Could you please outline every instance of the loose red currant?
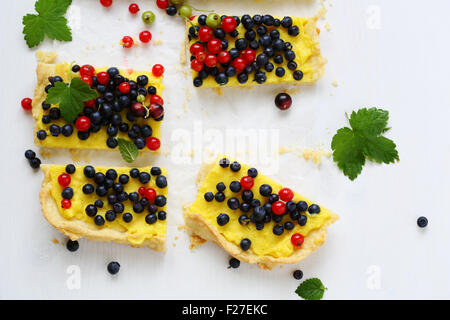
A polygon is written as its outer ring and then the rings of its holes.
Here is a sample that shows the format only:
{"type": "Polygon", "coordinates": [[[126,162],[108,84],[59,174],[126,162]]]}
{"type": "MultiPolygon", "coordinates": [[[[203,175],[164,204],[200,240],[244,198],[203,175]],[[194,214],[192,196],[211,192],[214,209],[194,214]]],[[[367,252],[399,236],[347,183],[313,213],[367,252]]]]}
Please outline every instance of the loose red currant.
{"type": "Polygon", "coordinates": [[[71,206],[71,200],[69,199],[62,199],[61,204],[62,208],[67,209],[69,209],[71,206]]]}
{"type": "Polygon", "coordinates": [[[197,72],[200,72],[203,68],[204,67],[203,62],[197,59],[195,59],[191,61],[191,68],[197,72]]]}
{"type": "Polygon", "coordinates": [[[228,51],[223,50],[222,52],[221,50],[217,56],[219,62],[223,64],[224,64],[228,63],[231,59],[231,56],[228,51]]]}
{"type": "Polygon", "coordinates": [[[144,193],[144,197],[151,203],[153,203],[157,195],[156,191],[152,188],[147,188],[144,193]]]}
{"type": "Polygon", "coordinates": [[[152,69],[152,73],[155,77],[159,77],[163,75],[165,70],[164,67],[160,64],[155,64],[152,69]]]}
{"type": "Polygon", "coordinates": [[[277,201],[272,204],[272,210],[274,214],[279,215],[283,215],[286,211],[286,206],[284,202],[280,201],[277,201]]]}
{"type": "Polygon", "coordinates": [[[100,84],[105,85],[107,85],[109,81],[110,78],[108,73],[106,72],[99,72],[97,75],[97,80],[100,84]]]}
{"type": "Polygon", "coordinates": [[[110,7],[112,5],[113,1],[114,0],[100,0],[100,3],[105,7],[110,7]]]}
{"type": "Polygon", "coordinates": [[[120,83],[120,84],[118,88],[120,92],[125,94],[129,93],[131,88],[129,83],[127,82],[124,82],[120,83]]]}
{"type": "Polygon", "coordinates": [[[32,99],[28,98],[24,98],[21,102],[21,105],[24,110],[28,111],[32,109],[32,99]]]}
{"type": "Polygon", "coordinates": [[[207,53],[203,51],[198,53],[197,53],[196,57],[199,61],[204,62],[207,56],[207,53]]]}
{"type": "Polygon", "coordinates": [[[217,39],[218,38],[214,38],[210,40],[207,45],[207,48],[210,53],[215,54],[219,53],[222,48],[222,44],[221,40],[217,39]]]}
{"type": "Polygon", "coordinates": [[[139,36],[140,41],[144,43],[147,43],[151,41],[152,37],[152,35],[150,31],[142,31],[139,36]]]}
{"type": "Polygon", "coordinates": [[[145,194],[146,188],[144,186],[141,186],[140,188],[139,186],[138,193],[142,196],[146,195],[145,194]]]}
{"type": "Polygon", "coordinates": [[[146,143],[149,150],[155,151],[159,149],[161,145],[161,144],[160,140],[154,137],[148,137],[146,143]]]}
{"type": "Polygon", "coordinates": [[[90,87],[92,86],[93,82],[92,77],[88,76],[82,76],[81,78],[83,82],[87,83],[90,87]]]}
{"type": "Polygon", "coordinates": [[[247,65],[245,60],[243,58],[237,57],[232,63],[234,68],[239,72],[243,71],[247,65]]]}
{"type": "Polygon", "coordinates": [[[91,108],[95,106],[95,104],[96,100],[94,99],[84,102],[84,104],[86,107],[90,107],[91,108]]]}
{"type": "Polygon", "coordinates": [[[157,94],[151,96],[150,101],[151,104],[156,103],[161,104],[159,105],[164,105],[164,101],[161,96],[157,95],[157,94]]]}
{"type": "Polygon", "coordinates": [[[162,9],[166,9],[169,5],[169,0],[157,0],[156,3],[158,7],[158,8],[162,9]]]}
{"type": "Polygon", "coordinates": [[[237,23],[237,21],[232,17],[230,16],[223,18],[221,24],[224,31],[228,33],[233,31],[236,29],[237,23]]]}
{"type": "Polygon", "coordinates": [[[291,243],[296,247],[298,247],[302,245],[304,241],[304,236],[300,234],[296,233],[291,236],[291,243]]]}
{"type": "Polygon", "coordinates": [[[252,189],[254,185],[254,181],[252,177],[248,176],[244,176],[246,177],[242,177],[240,182],[242,187],[244,190],[248,190],[252,189]]]}
{"type": "Polygon", "coordinates": [[[91,125],[91,122],[89,118],[85,116],[80,116],[76,121],[75,125],[78,130],[84,132],[90,129],[91,125]]]}
{"type": "Polygon", "coordinates": [[[129,36],[124,36],[121,41],[123,47],[126,48],[131,48],[134,44],[134,40],[129,36]]]}
{"type": "Polygon", "coordinates": [[[200,28],[198,32],[198,36],[201,42],[207,42],[211,40],[213,36],[213,31],[210,27],[206,26],[204,26],[200,28]]]}
{"type": "Polygon", "coordinates": [[[89,65],[83,65],[80,70],[80,76],[86,76],[93,77],[95,74],[95,68],[93,66],[89,65]]]}
{"type": "Polygon", "coordinates": [[[138,13],[140,9],[138,5],[139,4],[133,3],[132,4],[131,3],[129,7],[129,11],[131,14],[135,14],[138,13]]]}
{"type": "Polygon", "coordinates": [[[292,200],[294,196],[294,194],[292,190],[288,188],[284,188],[280,190],[278,194],[280,199],[283,201],[287,202],[292,200]]]}
{"type": "Polygon", "coordinates": [[[256,52],[252,49],[244,49],[246,50],[242,51],[242,56],[245,61],[248,65],[255,61],[256,57],[256,52]]]}
{"type": "Polygon", "coordinates": [[[208,54],[206,57],[204,62],[206,66],[211,68],[216,66],[218,61],[216,55],[212,54],[208,54]]]}
{"type": "Polygon", "coordinates": [[[190,53],[195,56],[196,55],[200,52],[203,52],[204,50],[204,46],[200,43],[195,43],[191,45],[190,49],[190,53]]]}
{"type": "Polygon", "coordinates": [[[69,174],[65,173],[62,173],[58,178],[58,182],[61,186],[65,188],[65,187],[69,186],[71,182],[71,178],[69,174]]]}

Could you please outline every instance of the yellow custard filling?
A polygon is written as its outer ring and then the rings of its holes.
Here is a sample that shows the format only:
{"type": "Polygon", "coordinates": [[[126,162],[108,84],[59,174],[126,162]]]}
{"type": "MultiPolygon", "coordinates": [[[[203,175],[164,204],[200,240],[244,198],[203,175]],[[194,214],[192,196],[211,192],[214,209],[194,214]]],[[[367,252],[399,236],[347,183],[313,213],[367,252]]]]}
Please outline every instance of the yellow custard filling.
{"type": "MultiPolygon", "coordinates": [[[[275,29],[280,32],[280,38],[287,42],[291,43],[296,56],[294,60],[297,64],[297,70],[301,70],[303,74],[302,80],[298,81],[293,78],[293,72],[296,70],[291,70],[287,68],[288,61],[284,58],[284,54],[280,53],[283,57],[283,63],[279,64],[274,63],[273,58],[269,58],[269,62],[273,63],[275,67],[273,71],[268,72],[262,67],[261,71],[265,72],[267,79],[263,84],[298,83],[315,83],[323,74],[326,61],[320,54],[320,47],[316,25],[317,18],[296,17],[292,17],[293,24],[299,27],[300,33],[296,36],[289,35],[287,29],[283,27],[267,27],[267,35],[271,31],[275,29]],[[276,67],[283,67],[287,73],[282,77],[276,76],[275,72],[276,67]]],[[[236,29],[240,34],[235,38],[227,34],[225,38],[228,42],[228,46],[227,51],[235,47],[235,41],[240,38],[244,38],[246,30],[241,22],[236,29]]],[[[254,77],[254,72],[251,73],[247,82],[242,84],[237,80],[237,76],[229,77],[229,81],[225,86],[252,86],[258,84],[253,81],[254,77]]],[[[219,87],[213,76],[209,75],[208,78],[204,79],[201,87],[219,87]]],[[[189,47],[200,39],[193,37],[189,43],[189,47]]],[[[256,55],[262,54],[263,50],[260,45],[256,51],[256,55]]],[[[198,72],[191,69],[193,79],[198,76],[198,72]]],[[[198,21],[198,16],[192,21],[195,26],[199,26],[198,21]]],[[[191,23],[187,23],[187,30],[191,27],[191,23]]],[[[282,19],[283,18],[274,16],[274,18],[282,19]]],[[[253,30],[257,30],[255,25],[253,30]]],[[[219,67],[222,72],[223,67],[219,67]]],[[[258,40],[259,36],[255,38],[258,40]]]]}
{"type": "MultiPolygon", "coordinates": [[[[132,202],[129,200],[124,201],[124,210],[122,214],[117,214],[116,219],[110,222],[105,219],[105,223],[103,226],[97,226],[94,222],[94,218],[87,215],[85,211],[86,207],[99,199],[103,201],[103,208],[97,208],[97,215],[101,215],[105,218],[105,214],[108,210],[112,210],[112,206],[108,202],[107,197],[100,197],[94,192],[91,194],[84,194],[82,189],[85,184],[89,183],[96,186],[94,180],[86,177],[83,172],[84,166],[76,166],[76,171],[71,175],[71,182],[69,186],[73,189],[73,197],[71,200],[71,207],[67,209],[61,207],[63,187],[58,183],[58,178],[62,173],[66,173],[65,166],[55,165],[50,167],[49,172],[52,185],[51,194],[57,204],[61,216],[69,220],[80,220],[86,222],[99,229],[110,228],[122,232],[126,232],[128,235],[127,239],[133,245],[141,245],[146,239],[150,239],[156,236],[161,237],[165,237],[166,233],[166,220],[158,220],[153,224],[148,224],[144,219],[149,213],[146,207],[142,213],[134,213],[132,202]],[[132,213],[133,218],[131,222],[125,222],[122,218],[123,213],[132,213]]],[[[155,189],[157,195],[164,195],[167,199],[168,191],[168,187],[162,188],[158,188],[155,183],[156,176],[151,176],[150,182],[143,186],[139,179],[130,177],[128,184],[124,184],[124,192],[130,193],[135,192],[142,186],[155,189]]],[[[118,175],[125,174],[129,175],[131,168],[123,167],[117,167],[113,168],[105,167],[95,167],[95,172],[101,172],[105,174],[108,169],[115,169],[118,175]]],[[[151,167],[138,168],[140,172],[146,172],[150,174],[151,167]]],[[[163,177],[168,175],[166,169],[161,168],[163,177]]],[[[158,207],[158,212],[166,210],[166,206],[162,207],[158,207]]]]}
{"type": "MultiPolygon", "coordinates": [[[[300,214],[307,216],[307,225],[301,226],[290,218],[289,214],[285,215],[279,225],[283,225],[287,221],[293,221],[295,226],[293,230],[284,230],[283,234],[278,236],[273,233],[273,227],[278,224],[273,221],[265,224],[263,230],[257,230],[255,224],[251,222],[246,226],[241,225],[238,220],[241,215],[251,216],[252,210],[246,213],[242,212],[240,209],[232,210],[227,206],[227,200],[232,197],[237,197],[242,204],[242,190],[237,193],[232,192],[229,186],[232,181],[240,181],[242,177],[247,176],[247,172],[251,167],[241,163],[241,168],[238,172],[234,172],[229,168],[222,168],[219,164],[219,160],[224,157],[219,157],[207,174],[206,177],[201,185],[196,199],[189,209],[190,212],[200,214],[210,225],[214,227],[229,241],[239,246],[242,239],[247,238],[251,240],[251,245],[250,249],[255,254],[259,256],[288,257],[294,253],[295,249],[291,242],[291,236],[297,232],[306,238],[311,231],[319,229],[331,218],[331,212],[322,206],[319,214],[309,214],[307,211],[300,214]],[[226,187],[224,193],[227,199],[223,202],[218,202],[214,200],[208,203],[203,196],[208,192],[217,193],[216,185],[222,181],[226,187]],[[220,226],[217,222],[217,216],[222,213],[227,213],[231,220],[224,226],[220,226]]],[[[255,198],[261,201],[263,206],[269,199],[260,195],[259,190],[260,186],[264,184],[270,185],[273,189],[272,193],[278,193],[284,186],[259,173],[254,180],[254,185],[252,189],[255,198]]],[[[293,202],[306,201],[309,206],[314,203],[298,193],[294,192],[293,202]]]]}
{"type": "MultiPolygon", "coordinates": [[[[55,124],[61,127],[67,123],[62,117],[57,120],[53,120],[48,124],[42,123],[42,115],[49,115],[49,110],[43,110],[42,105],[46,98],[45,87],[49,84],[48,79],[49,76],[60,76],[64,82],[70,82],[71,76],[71,67],[68,63],[54,65],[44,64],[40,63],[38,67],[38,81],[33,102],[33,115],[36,121],[35,129],[35,143],[39,146],[54,148],[95,149],[105,149],[112,150],[107,146],[106,141],[108,137],[107,131],[107,127],[102,125],[98,132],[90,132],[89,138],[85,140],[78,139],[78,131],[74,124],[72,136],[66,137],[60,133],[57,137],[52,136],[49,129],[51,124],[55,124]],[[48,136],[43,140],[37,139],[36,134],[40,130],[45,130],[48,136]]],[[[146,87],[153,86],[157,89],[157,95],[162,96],[164,88],[162,81],[162,77],[155,77],[151,72],[127,70],[119,70],[121,75],[135,81],[139,75],[146,75],[150,81],[146,87]]],[[[161,121],[156,121],[151,118],[146,119],[141,118],[131,123],[126,119],[127,107],[120,113],[123,122],[128,123],[130,127],[134,124],[142,125],[147,124],[152,128],[153,132],[152,136],[160,139],[161,135],[160,131],[161,121]]],[[[127,132],[121,132],[120,129],[116,138],[122,138],[127,140],[131,140],[128,136],[127,132]]],[[[109,68],[96,68],[96,73],[105,71],[109,68]]],[[[146,105],[150,104],[150,95],[148,94],[146,100],[146,105]]],[[[80,74],[72,74],[72,77],[76,77],[80,74]]],[[[150,151],[147,147],[141,151],[150,151]]]]}

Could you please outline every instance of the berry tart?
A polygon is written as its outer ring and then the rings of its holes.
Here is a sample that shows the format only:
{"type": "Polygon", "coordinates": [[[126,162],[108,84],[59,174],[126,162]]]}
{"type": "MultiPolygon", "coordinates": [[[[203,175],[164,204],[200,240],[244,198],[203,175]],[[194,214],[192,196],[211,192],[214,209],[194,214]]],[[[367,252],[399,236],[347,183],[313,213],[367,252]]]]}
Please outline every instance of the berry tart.
{"type": "Polygon", "coordinates": [[[204,164],[200,171],[197,182],[199,186],[199,192],[195,201],[185,212],[185,219],[187,227],[196,235],[204,240],[213,241],[234,257],[242,261],[258,264],[260,268],[270,270],[280,264],[294,264],[304,259],[324,243],[328,227],[338,219],[338,215],[316,204],[304,197],[262,175],[254,168],[232,161],[225,157],[220,157],[212,164],[204,164]]]}
{"type": "Polygon", "coordinates": [[[120,70],[114,67],[106,68],[95,68],[89,65],[63,64],[54,64],[56,53],[38,52],[38,58],[39,62],[37,68],[37,84],[33,101],[32,111],[35,122],[35,143],[39,146],[53,148],[95,149],[114,149],[118,147],[118,140],[123,139],[134,143],[139,150],[149,150],[156,151],[160,144],[160,128],[164,115],[163,99],[160,97],[164,88],[161,75],[156,76],[151,72],[142,72],[130,70],[120,70]],[[64,100],[66,109],[62,109],[62,103],[56,104],[50,104],[48,100],[50,94],[64,100]],[[80,102],[88,94],[94,98],[80,102]],[[73,88],[72,80],[78,80],[77,87],[73,88]],[[65,83],[70,90],[66,90],[60,83],[65,83]],[[81,107],[74,108],[77,103],[81,107]]]}
{"type": "Polygon", "coordinates": [[[158,167],[131,168],[121,167],[112,168],[87,166],[75,166],[70,164],[66,166],[56,165],[42,165],[44,176],[40,197],[41,206],[45,218],[58,230],[69,237],[73,241],[83,237],[96,241],[110,241],[137,247],[145,246],[158,251],[165,251],[166,227],[166,205],[168,192],[166,170],[158,167]]]}
{"type": "Polygon", "coordinates": [[[298,84],[313,84],[324,74],[326,59],[322,57],[320,48],[319,35],[320,30],[316,26],[318,16],[310,18],[298,17],[279,17],[267,15],[220,16],[212,12],[209,16],[201,15],[187,22],[190,63],[194,87],[247,86],[259,84],[277,84],[281,83],[298,84]]]}

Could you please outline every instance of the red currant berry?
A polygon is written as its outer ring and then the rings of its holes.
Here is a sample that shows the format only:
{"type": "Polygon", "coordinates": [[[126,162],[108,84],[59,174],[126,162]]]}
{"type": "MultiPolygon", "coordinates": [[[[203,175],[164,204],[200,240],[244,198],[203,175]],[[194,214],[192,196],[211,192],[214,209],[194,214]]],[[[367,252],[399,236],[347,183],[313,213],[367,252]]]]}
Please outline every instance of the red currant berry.
{"type": "Polygon", "coordinates": [[[302,245],[304,241],[304,236],[300,234],[296,233],[291,236],[291,243],[296,247],[298,247],[302,245]]]}
{"type": "Polygon", "coordinates": [[[120,92],[125,94],[129,93],[131,88],[129,83],[127,82],[124,82],[120,83],[120,84],[118,88],[120,92]]]}
{"type": "Polygon", "coordinates": [[[131,48],[134,44],[134,40],[129,36],[124,36],[121,41],[123,47],[126,48],[131,48]]]}
{"type": "Polygon", "coordinates": [[[252,177],[248,176],[244,176],[246,177],[242,177],[240,182],[242,187],[242,189],[246,190],[250,190],[252,189],[254,185],[254,181],[252,177]]]}
{"type": "Polygon", "coordinates": [[[69,199],[62,199],[61,204],[62,208],[67,209],[69,209],[71,206],[71,200],[69,199]]]}
{"type": "Polygon", "coordinates": [[[252,49],[247,49],[242,52],[242,56],[245,61],[248,65],[255,61],[256,57],[256,52],[252,49]]]}
{"type": "Polygon", "coordinates": [[[90,87],[92,86],[93,82],[92,77],[88,76],[82,76],[81,78],[83,82],[87,83],[90,87]]]}
{"type": "Polygon", "coordinates": [[[114,0],[100,0],[100,3],[105,7],[110,7],[112,5],[113,1],[114,0]]]}
{"type": "Polygon", "coordinates": [[[106,72],[101,72],[97,74],[97,80],[100,84],[105,85],[107,85],[109,81],[110,77],[109,79],[109,74],[106,72]]]}
{"type": "Polygon", "coordinates": [[[207,56],[207,53],[203,51],[198,53],[197,53],[196,57],[199,61],[204,62],[207,56]]]}
{"type": "Polygon", "coordinates": [[[196,16],[192,16],[188,19],[191,21],[193,21],[194,20],[196,16]]]}
{"type": "Polygon", "coordinates": [[[220,51],[217,57],[218,57],[218,61],[223,64],[224,64],[228,63],[231,59],[231,56],[228,51],[222,50],[224,51],[220,51]]]}
{"type": "Polygon", "coordinates": [[[156,3],[158,7],[158,8],[162,9],[166,9],[169,5],[169,0],[157,0],[156,3]]]}
{"type": "Polygon", "coordinates": [[[195,43],[191,45],[190,49],[190,53],[195,56],[200,52],[203,52],[204,50],[204,46],[200,43],[195,43]]]}
{"type": "Polygon", "coordinates": [[[71,178],[69,174],[65,173],[62,173],[58,178],[58,182],[60,185],[61,186],[65,188],[65,187],[69,186],[71,182],[71,178]]]}
{"type": "Polygon", "coordinates": [[[280,190],[278,194],[280,199],[285,202],[291,201],[294,197],[294,194],[292,190],[288,188],[284,188],[280,190]]]}
{"type": "Polygon", "coordinates": [[[95,106],[95,104],[96,100],[94,99],[84,102],[84,104],[86,107],[90,107],[91,108],[95,106]]]}
{"type": "Polygon", "coordinates": [[[195,59],[191,61],[191,68],[197,72],[200,72],[203,68],[203,62],[197,59],[195,59]]]}
{"type": "Polygon", "coordinates": [[[160,64],[155,64],[152,69],[152,73],[155,77],[159,77],[163,75],[165,70],[164,67],[160,64]]]}
{"type": "Polygon", "coordinates": [[[280,201],[277,201],[272,204],[272,210],[274,214],[279,215],[283,215],[286,211],[286,206],[284,202],[280,201]]]}
{"type": "Polygon", "coordinates": [[[247,65],[245,60],[243,58],[237,57],[232,63],[234,68],[239,72],[243,71],[247,65]]]}
{"type": "Polygon", "coordinates": [[[28,98],[24,98],[21,102],[21,105],[24,110],[28,111],[32,109],[32,99],[28,98]]]}
{"type": "Polygon", "coordinates": [[[132,4],[131,3],[129,7],[129,11],[131,14],[135,14],[138,13],[140,9],[138,5],[139,4],[133,3],[132,4]]]}
{"type": "Polygon", "coordinates": [[[204,62],[206,66],[211,68],[216,66],[218,61],[216,55],[212,54],[208,54],[206,57],[204,62]]]}
{"type": "Polygon", "coordinates": [[[141,186],[140,188],[139,186],[138,193],[142,196],[146,195],[145,194],[146,188],[144,186],[141,186]]]}
{"type": "Polygon", "coordinates": [[[200,28],[198,32],[198,36],[201,42],[207,42],[211,40],[213,36],[213,31],[210,27],[206,26],[204,26],[200,28]]]}
{"type": "Polygon", "coordinates": [[[151,104],[156,103],[162,105],[164,105],[164,100],[158,95],[156,94],[151,96],[150,101],[151,104]]]}
{"type": "Polygon", "coordinates": [[[146,143],[149,150],[155,151],[159,149],[161,145],[161,144],[160,140],[154,137],[148,137],[146,143]]]}
{"type": "Polygon", "coordinates": [[[218,38],[214,38],[210,40],[207,45],[207,48],[210,53],[215,54],[219,53],[222,48],[222,44],[221,40],[217,39],[218,38]]]}
{"type": "Polygon", "coordinates": [[[152,37],[152,36],[151,32],[147,31],[142,31],[139,36],[140,41],[144,43],[147,43],[151,41],[152,37]]]}
{"type": "Polygon", "coordinates": [[[91,122],[89,118],[85,116],[80,116],[76,121],[75,125],[78,130],[84,132],[89,130],[91,126],[91,122]]]}
{"type": "Polygon", "coordinates": [[[237,23],[237,21],[232,17],[230,16],[223,18],[221,24],[224,31],[228,33],[233,31],[236,29],[237,23]]]}
{"type": "Polygon", "coordinates": [[[147,188],[144,193],[144,197],[151,203],[153,203],[157,195],[156,191],[152,188],[147,188]]]}
{"type": "Polygon", "coordinates": [[[86,76],[93,77],[95,74],[95,68],[93,66],[89,65],[83,65],[80,70],[80,76],[86,76]]]}

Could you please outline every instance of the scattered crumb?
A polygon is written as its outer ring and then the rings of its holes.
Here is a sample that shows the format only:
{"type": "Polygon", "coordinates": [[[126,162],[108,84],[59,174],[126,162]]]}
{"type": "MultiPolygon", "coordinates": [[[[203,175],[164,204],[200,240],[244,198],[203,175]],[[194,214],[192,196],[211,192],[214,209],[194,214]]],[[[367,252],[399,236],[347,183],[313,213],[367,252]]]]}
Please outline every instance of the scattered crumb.
{"type": "Polygon", "coordinates": [[[296,150],[297,149],[293,147],[291,148],[282,147],[278,150],[278,154],[283,154],[290,153],[296,150]]]}
{"type": "Polygon", "coordinates": [[[178,234],[177,236],[174,237],[175,240],[178,240],[179,238],[178,234]]]}
{"type": "Polygon", "coordinates": [[[46,160],[51,158],[52,156],[52,152],[50,150],[46,149],[42,149],[41,148],[40,153],[42,157],[42,158],[46,159],[46,160]]]}
{"type": "Polygon", "coordinates": [[[331,31],[331,27],[329,23],[327,21],[327,24],[326,22],[324,26],[327,31],[331,31]]]}
{"type": "Polygon", "coordinates": [[[60,243],[58,239],[54,238],[53,237],[52,242],[55,244],[59,244],[60,243]]]}
{"type": "Polygon", "coordinates": [[[180,225],[176,228],[181,231],[182,230],[187,230],[187,227],[184,225],[180,225]]]}
{"type": "Polygon", "coordinates": [[[322,162],[322,158],[324,157],[328,158],[331,157],[331,152],[323,150],[323,149],[314,150],[312,149],[304,149],[301,155],[300,156],[304,158],[304,159],[308,161],[311,160],[317,165],[320,165],[322,162]]]}
{"type": "Polygon", "coordinates": [[[88,154],[85,150],[75,149],[69,149],[70,154],[71,152],[71,157],[74,162],[78,162],[83,161],[90,162],[89,152],[88,154]]]}
{"type": "Polygon", "coordinates": [[[176,243],[173,243],[172,246],[175,247],[176,247],[176,243]]]}
{"type": "Polygon", "coordinates": [[[301,88],[298,86],[296,87],[292,87],[284,90],[283,92],[290,95],[294,95],[298,93],[299,92],[301,88]]]}
{"type": "Polygon", "coordinates": [[[333,83],[332,81],[332,85],[335,87],[338,87],[338,83],[339,82],[335,81],[333,83]]]}
{"type": "Polygon", "coordinates": [[[154,40],[153,43],[155,45],[161,45],[163,42],[163,40],[159,39],[158,40],[154,40]]]}
{"type": "Polygon", "coordinates": [[[217,93],[216,94],[220,96],[224,96],[223,88],[219,87],[220,88],[213,88],[213,91],[217,93]]]}

